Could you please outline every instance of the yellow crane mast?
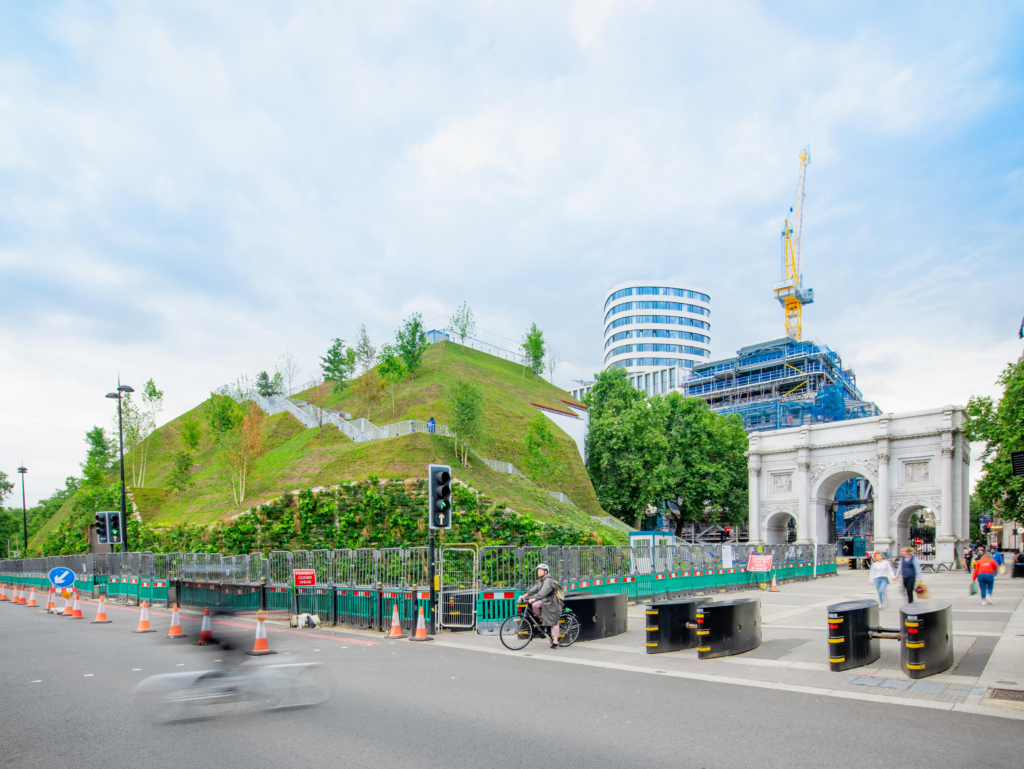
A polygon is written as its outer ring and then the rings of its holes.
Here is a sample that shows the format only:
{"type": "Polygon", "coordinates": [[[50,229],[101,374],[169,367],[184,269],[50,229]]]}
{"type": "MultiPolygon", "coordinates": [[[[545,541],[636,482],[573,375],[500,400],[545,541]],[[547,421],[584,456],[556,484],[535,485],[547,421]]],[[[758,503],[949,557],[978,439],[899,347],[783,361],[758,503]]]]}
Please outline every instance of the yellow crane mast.
{"type": "Polygon", "coordinates": [[[792,227],[787,217],[782,233],[782,280],[774,285],[774,294],[784,308],[786,335],[796,341],[800,341],[802,337],[802,306],[814,302],[813,289],[802,288],[801,255],[801,241],[805,194],[806,170],[810,162],[809,148],[805,146],[800,155],[796,203],[790,210],[793,215],[794,223],[792,227]]]}

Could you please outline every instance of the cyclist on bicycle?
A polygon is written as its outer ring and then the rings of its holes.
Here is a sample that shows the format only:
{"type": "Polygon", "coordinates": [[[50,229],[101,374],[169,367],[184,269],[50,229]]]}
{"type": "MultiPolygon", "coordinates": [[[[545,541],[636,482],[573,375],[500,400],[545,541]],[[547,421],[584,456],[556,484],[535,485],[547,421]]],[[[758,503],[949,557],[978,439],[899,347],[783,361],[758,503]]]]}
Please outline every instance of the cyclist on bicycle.
{"type": "Polygon", "coordinates": [[[549,629],[551,640],[550,648],[554,649],[558,647],[559,631],[559,619],[562,612],[562,605],[558,598],[556,582],[549,576],[549,569],[547,563],[540,563],[537,568],[538,583],[531,588],[522,596],[522,600],[528,601],[536,615],[540,618],[540,624],[549,629]]]}

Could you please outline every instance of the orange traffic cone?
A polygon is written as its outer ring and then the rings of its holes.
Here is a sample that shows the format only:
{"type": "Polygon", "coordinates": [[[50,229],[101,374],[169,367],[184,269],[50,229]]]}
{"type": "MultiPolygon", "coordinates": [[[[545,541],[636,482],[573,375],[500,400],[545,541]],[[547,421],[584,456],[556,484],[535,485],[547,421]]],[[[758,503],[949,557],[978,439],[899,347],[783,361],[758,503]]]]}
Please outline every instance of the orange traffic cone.
{"type": "Polygon", "coordinates": [[[204,613],[199,640],[193,643],[193,645],[205,646],[214,644],[215,642],[212,635],[212,631],[209,608],[210,607],[206,607],[204,613]]]}
{"type": "Polygon", "coordinates": [[[15,584],[14,588],[11,601],[14,605],[20,604],[20,587],[15,584]]]}
{"type": "Polygon", "coordinates": [[[37,605],[34,594],[34,586],[30,590],[29,598],[26,605],[29,607],[36,607],[37,605]]]}
{"type": "Polygon", "coordinates": [[[183,632],[180,623],[178,604],[174,603],[171,618],[171,625],[168,633],[167,638],[183,638],[188,637],[183,632]]]}
{"type": "Polygon", "coordinates": [[[76,619],[84,619],[81,610],[79,603],[78,594],[75,590],[74,597],[74,601],[73,601],[71,618],[76,619]]]}
{"type": "Polygon", "coordinates": [[[55,589],[51,586],[49,593],[47,606],[45,611],[49,614],[55,614],[57,613],[55,605],[55,589]]]}
{"type": "Polygon", "coordinates": [[[389,635],[390,638],[400,638],[404,637],[401,627],[398,606],[394,604],[392,620],[389,635]]]}
{"type": "Polygon", "coordinates": [[[96,616],[92,624],[106,624],[112,622],[107,619],[105,612],[105,596],[101,595],[100,597],[96,616]]]}
{"type": "Polygon", "coordinates": [[[72,616],[71,599],[69,594],[65,599],[65,605],[62,611],[60,616],[72,616]]]}
{"type": "Polygon", "coordinates": [[[155,632],[150,626],[147,607],[147,603],[144,599],[141,604],[141,610],[139,623],[137,629],[131,632],[138,633],[146,633],[155,632]]]}
{"type": "Polygon", "coordinates": [[[777,583],[776,574],[773,572],[771,585],[769,591],[770,592],[779,592],[778,584],[777,583]]]}
{"type": "Polygon", "coordinates": [[[8,601],[9,599],[6,593],[6,585],[0,582],[0,601],[8,601]]]}
{"type": "Polygon", "coordinates": [[[423,608],[422,605],[419,609],[416,629],[415,634],[410,640],[415,641],[426,641],[433,640],[433,638],[427,635],[423,608]]]}
{"type": "Polygon", "coordinates": [[[18,603],[21,605],[26,605],[27,601],[26,600],[26,593],[25,588],[23,585],[19,587],[18,603]]]}
{"type": "Polygon", "coordinates": [[[250,656],[261,656],[265,655],[276,654],[277,652],[270,649],[268,644],[265,627],[265,621],[267,617],[267,612],[261,609],[256,615],[257,624],[254,649],[246,654],[250,656]]]}

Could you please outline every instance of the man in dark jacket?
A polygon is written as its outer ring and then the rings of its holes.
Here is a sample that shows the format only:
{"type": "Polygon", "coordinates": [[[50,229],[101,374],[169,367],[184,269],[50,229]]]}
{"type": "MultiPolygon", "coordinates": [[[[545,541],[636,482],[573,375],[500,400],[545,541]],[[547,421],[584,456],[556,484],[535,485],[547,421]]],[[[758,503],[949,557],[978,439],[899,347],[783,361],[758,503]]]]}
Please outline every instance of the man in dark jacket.
{"type": "Polygon", "coordinates": [[[559,618],[562,611],[562,607],[557,595],[554,581],[549,575],[549,570],[546,562],[538,565],[537,571],[538,583],[531,588],[524,594],[523,599],[529,601],[533,610],[540,619],[542,625],[549,628],[551,635],[551,641],[550,648],[554,649],[558,647],[559,631],[559,618]]]}

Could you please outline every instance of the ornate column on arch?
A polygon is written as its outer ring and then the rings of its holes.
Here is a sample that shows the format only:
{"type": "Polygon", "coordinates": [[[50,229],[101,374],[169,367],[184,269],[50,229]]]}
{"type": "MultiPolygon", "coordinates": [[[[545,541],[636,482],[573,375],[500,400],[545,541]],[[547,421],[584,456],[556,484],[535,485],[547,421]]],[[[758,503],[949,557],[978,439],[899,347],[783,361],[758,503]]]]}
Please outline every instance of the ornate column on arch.
{"type": "Polygon", "coordinates": [[[888,438],[880,438],[877,442],[878,476],[878,486],[874,494],[874,512],[873,519],[875,547],[882,550],[890,550],[893,542],[890,517],[890,454],[888,438]]]}
{"type": "Polygon", "coordinates": [[[801,544],[815,543],[815,533],[811,524],[810,505],[810,493],[809,470],[810,466],[809,449],[801,447],[798,451],[797,468],[797,491],[798,499],[797,542],[801,544]]]}
{"type": "Polygon", "coordinates": [[[951,432],[942,432],[941,437],[941,517],[939,523],[939,534],[936,541],[936,559],[942,561],[955,561],[955,541],[953,521],[954,510],[953,499],[953,467],[954,447],[951,432]]]}
{"type": "Polygon", "coordinates": [[[748,542],[754,544],[761,544],[760,513],[760,489],[761,455],[748,452],[748,542]]]}

